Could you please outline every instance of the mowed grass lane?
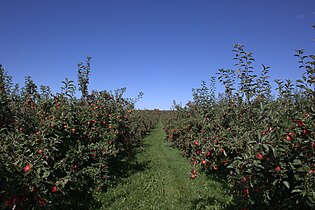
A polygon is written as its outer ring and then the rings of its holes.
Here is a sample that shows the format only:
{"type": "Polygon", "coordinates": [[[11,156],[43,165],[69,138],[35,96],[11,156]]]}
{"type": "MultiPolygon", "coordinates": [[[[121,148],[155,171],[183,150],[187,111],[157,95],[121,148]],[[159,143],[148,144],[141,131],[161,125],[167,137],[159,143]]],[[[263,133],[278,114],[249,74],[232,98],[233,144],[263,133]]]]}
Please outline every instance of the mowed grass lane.
{"type": "Polygon", "coordinates": [[[232,199],[225,190],[226,188],[222,183],[210,179],[203,174],[198,173],[198,177],[194,180],[190,180],[190,171],[191,167],[188,160],[180,155],[179,151],[170,147],[168,143],[164,142],[165,133],[162,129],[162,125],[160,123],[144,140],[145,145],[143,151],[138,153],[133,159],[120,162],[118,167],[122,168],[117,175],[119,181],[105,193],[100,194],[97,198],[101,204],[103,209],[144,209],[142,210],[154,209],[223,209],[230,204],[232,199]]]}

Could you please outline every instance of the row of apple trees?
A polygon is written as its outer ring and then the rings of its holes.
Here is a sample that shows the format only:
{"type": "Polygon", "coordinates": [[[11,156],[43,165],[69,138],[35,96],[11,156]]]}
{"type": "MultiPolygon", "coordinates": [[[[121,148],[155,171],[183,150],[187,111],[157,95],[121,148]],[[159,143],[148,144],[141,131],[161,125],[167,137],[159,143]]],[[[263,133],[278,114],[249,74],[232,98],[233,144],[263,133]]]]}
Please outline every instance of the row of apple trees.
{"type": "Polygon", "coordinates": [[[235,198],[236,203],[246,209],[256,208],[261,209],[310,209],[315,207],[315,77],[315,55],[305,55],[304,50],[295,51],[300,67],[303,71],[302,77],[294,82],[290,80],[275,80],[277,88],[278,95],[274,97],[269,77],[269,67],[263,65],[259,75],[256,75],[253,66],[254,59],[252,53],[245,50],[243,45],[235,44],[234,48],[236,64],[236,69],[219,69],[217,78],[213,77],[209,86],[203,81],[200,88],[193,89],[193,101],[183,107],[175,104],[176,111],[166,124],[167,140],[171,142],[173,146],[181,150],[185,156],[191,160],[192,167],[191,178],[196,179],[201,171],[210,174],[215,174],[226,179],[235,198]],[[217,79],[223,85],[225,92],[217,95],[215,88],[217,79]]]}
{"type": "Polygon", "coordinates": [[[0,67],[0,199],[1,209],[60,209],[82,207],[93,199],[92,193],[106,189],[111,178],[109,163],[112,159],[131,153],[140,146],[142,137],[157,123],[158,114],[149,115],[148,112],[134,111],[134,104],[137,99],[128,99],[123,97],[124,89],[116,90],[115,92],[97,91],[88,92],[90,68],[90,59],[88,56],[86,64],[78,63],[78,88],[72,80],[65,79],[60,93],[53,94],[49,87],[41,85],[39,89],[30,77],[26,77],[24,87],[20,88],[12,83],[12,79],[2,67],[0,67]],[[79,99],[75,96],[77,88],[83,94],[79,99]]]}

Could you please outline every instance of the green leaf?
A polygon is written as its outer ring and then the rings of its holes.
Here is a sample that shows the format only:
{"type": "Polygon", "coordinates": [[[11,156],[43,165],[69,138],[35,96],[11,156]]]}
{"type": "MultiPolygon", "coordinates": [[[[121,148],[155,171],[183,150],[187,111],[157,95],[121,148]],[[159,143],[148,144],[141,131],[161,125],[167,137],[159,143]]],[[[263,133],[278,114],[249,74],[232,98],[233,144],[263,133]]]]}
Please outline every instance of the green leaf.
{"type": "Polygon", "coordinates": [[[306,89],[305,85],[304,85],[300,84],[302,85],[298,85],[296,86],[302,89],[306,89]]]}
{"type": "Polygon", "coordinates": [[[296,165],[294,166],[298,165],[302,165],[302,164],[301,160],[297,159],[294,159],[293,161],[293,165],[296,165]]]}
{"type": "Polygon", "coordinates": [[[280,181],[277,179],[274,181],[273,181],[272,185],[274,186],[280,181]]]}
{"type": "Polygon", "coordinates": [[[283,181],[283,183],[289,190],[290,186],[289,182],[285,181],[283,181]]]}
{"type": "Polygon", "coordinates": [[[39,175],[41,171],[41,168],[38,168],[36,171],[37,174],[39,175]]]}
{"type": "Polygon", "coordinates": [[[298,175],[300,174],[294,174],[294,177],[296,181],[300,181],[304,179],[298,175]]]}
{"type": "Polygon", "coordinates": [[[299,193],[303,191],[300,189],[295,189],[290,192],[292,193],[299,193]]]}
{"type": "Polygon", "coordinates": [[[47,178],[50,174],[50,171],[45,171],[43,175],[43,178],[47,178]]]}
{"type": "Polygon", "coordinates": [[[296,171],[300,173],[308,172],[309,170],[309,168],[307,167],[301,167],[296,170],[296,171]]]}
{"type": "Polygon", "coordinates": [[[274,147],[270,146],[271,150],[272,148],[273,156],[276,157],[277,156],[276,149],[274,147]]]}
{"type": "Polygon", "coordinates": [[[264,148],[266,153],[269,153],[269,148],[267,144],[263,144],[263,148],[264,148]]]}

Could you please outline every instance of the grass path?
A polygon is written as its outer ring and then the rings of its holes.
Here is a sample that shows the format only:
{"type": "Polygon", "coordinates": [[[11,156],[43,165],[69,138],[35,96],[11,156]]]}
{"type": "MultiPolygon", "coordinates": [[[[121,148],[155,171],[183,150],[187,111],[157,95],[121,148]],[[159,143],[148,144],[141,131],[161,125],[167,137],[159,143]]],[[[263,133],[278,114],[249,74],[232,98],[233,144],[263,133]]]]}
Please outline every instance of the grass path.
{"type": "Polygon", "coordinates": [[[103,193],[97,197],[98,201],[102,204],[102,209],[141,209],[145,210],[152,209],[179,209],[183,210],[188,209],[223,209],[227,204],[231,202],[231,197],[226,194],[224,185],[214,180],[208,179],[205,175],[201,174],[194,180],[190,180],[190,166],[189,162],[186,158],[182,157],[179,151],[170,147],[164,140],[165,134],[160,123],[144,140],[144,150],[136,155],[133,160],[120,161],[118,168],[122,169],[117,173],[119,182],[114,185],[107,193],[103,193]]]}

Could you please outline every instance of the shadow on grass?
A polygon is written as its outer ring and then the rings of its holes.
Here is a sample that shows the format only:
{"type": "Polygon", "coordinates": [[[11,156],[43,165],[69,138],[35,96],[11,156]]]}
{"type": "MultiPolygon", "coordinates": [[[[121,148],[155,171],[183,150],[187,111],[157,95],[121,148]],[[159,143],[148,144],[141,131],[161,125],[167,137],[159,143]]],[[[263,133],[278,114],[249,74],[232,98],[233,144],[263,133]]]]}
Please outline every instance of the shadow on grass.
{"type": "Polygon", "coordinates": [[[100,198],[102,205],[102,209],[111,209],[112,205],[115,203],[118,198],[125,197],[129,197],[129,192],[125,191],[119,191],[121,190],[116,191],[115,189],[119,184],[123,184],[128,182],[128,178],[137,173],[142,172],[150,168],[149,165],[150,161],[146,160],[142,160],[139,158],[137,158],[138,154],[141,153],[148,148],[148,145],[144,144],[143,143],[142,147],[132,152],[122,154],[114,158],[109,161],[109,171],[110,177],[109,182],[108,189],[102,192],[99,198],[100,198]],[[107,191],[114,188],[114,193],[107,191]]]}
{"type": "Polygon", "coordinates": [[[200,198],[193,201],[192,202],[192,209],[205,209],[210,206],[219,206],[224,210],[232,210],[237,209],[237,206],[234,204],[228,204],[218,200],[217,198],[210,196],[206,198],[200,198]]]}
{"type": "Polygon", "coordinates": [[[137,154],[142,153],[144,149],[148,148],[148,144],[142,144],[143,148],[139,148],[128,153],[128,152],[123,153],[109,161],[109,173],[111,178],[110,179],[111,184],[109,185],[112,187],[116,186],[118,183],[122,182],[127,178],[133,175],[133,174],[141,172],[146,170],[149,169],[149,161],[138,160],[137,158],[137,154]]]}
{"type": "MultiPolygon", "coordinates": [[[[235,200],[224,201],[224,199],[220,198],[219,198],[216,196],[207,196],[209,197],[200,198],[192,201],[192,209],[205,209],[210,206],[220,206],[220,209],[225,210],[232,210],[239,209],[239,206],[236,202],[235,204],[235,200]]],[[[214,175],[215,174],[210,174],[212,175],[208,175],[207,178],[220,183],[224,189],[228,189],[227,183],[219,177],[214,175]]],[[[228,190],[224,195],[224,197],[229,194],[228,190]]]]}
{"type": "Polygon", "coordinates": [[[119,194],[118,194],[114,196],[113,195],[107,196],[106,195],[103,197],[102,198],[103,202],[102,203],[102,209],[112,209],[112,206],[115,202],[117,198],[122,197],[127,197],[130,195],[127,193],[121,193],[119,194]]]}
{"type": "MultiPolygon", "coordinates": [[[[230,201],[227,203],[221,199],[216,198],[218,197],[213,196],[209,196],[205,198],[200,198],[193,201],[192,202],[192,209],[206,209],[206,207],[213,206],[220,206],[222,210],[230,210],[239,209],[239,204],[235,203],[234,199],[230,201]]],[[[221,184],[222,188],[227,189],[229,188],[226,179],[227,175],[222,168],[219,168],[219,171],[202,171],[205,172],[207,176],[205,177],[209,180],[211,180],[217,182],[221,184]]],[[[224,195],[228,195],[230,192],[227,190],[224,195]]]]}
{"type": "Polygon", "coordinates": [[[62,198],[63,202],[62,201],[62,205],[57,205],[52,209],[61,209],[78,210],[95,209],[99,209],[102,205],[101,203],[97,201],[91,193],[88,193],[80,191],[73,191],[67,196],[62,198]]]}

